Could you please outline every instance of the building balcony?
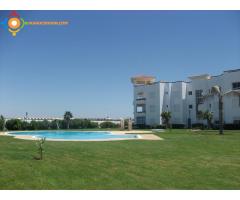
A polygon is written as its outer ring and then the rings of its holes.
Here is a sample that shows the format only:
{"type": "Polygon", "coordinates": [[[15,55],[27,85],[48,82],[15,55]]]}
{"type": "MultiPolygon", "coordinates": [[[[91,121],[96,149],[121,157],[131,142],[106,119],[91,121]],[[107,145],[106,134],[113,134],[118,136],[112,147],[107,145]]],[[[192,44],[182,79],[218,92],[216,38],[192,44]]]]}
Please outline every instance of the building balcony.
{"type": "Polygon", "coordinates": [[[144,97],[143,97],[136,98],[136,101],[141,101],[141,100],[145,101],[147,99],[144,97]]]}

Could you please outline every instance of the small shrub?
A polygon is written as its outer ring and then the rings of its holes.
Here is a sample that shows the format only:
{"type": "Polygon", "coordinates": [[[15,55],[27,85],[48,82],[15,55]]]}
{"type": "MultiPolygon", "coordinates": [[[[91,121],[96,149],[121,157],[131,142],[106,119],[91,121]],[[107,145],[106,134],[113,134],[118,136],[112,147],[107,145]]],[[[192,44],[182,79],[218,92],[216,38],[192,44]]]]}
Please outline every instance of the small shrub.
{"type": "Polygon", "coordinates": [[[44,121],[39,121],[37,124],[37,129],[40,130],[46,130],[50,129],[50,122],[46,120],[42,120],[44,121]]]}
{"type": "Polygon", "coordinates": [[[8,120],[6,123],[6,128],[9,130],[22,130],[21,124],[21,120],[17,119],[10,119],[12,120],[8,120]]]}
{"type": "Polygon", "coordinates": [[[60,124],[59,120],[55,120],[51,121],[49,125],[50,127],[50,129],[57,130],[55,129],[60,129],[60,124]]]}
{"type": "Polygon", "coordinates": [[[27,121],[22,121],[21,124],[21,130],[30,130],[30,123],[26,122],[27,121]]]}
{"type": "Polygon", "coordinates": [[[107,122],[102,122],[100,125],[101,128],[118,128],[119,126],[119,125],[109,121],[105,121],[107,122]]]}
{"type": "Polygon", "coordinates": [[[185,127],[185,125],[183,124],[172,124],[172,128],[177,129],[184,129],[185,127]]]}
{"type": "Polygon", "coordinates": [[[194,123],[196,124],[192,124],[192,128],[197,129],[204,129],[204,124],[200,123],[194,123]]]}

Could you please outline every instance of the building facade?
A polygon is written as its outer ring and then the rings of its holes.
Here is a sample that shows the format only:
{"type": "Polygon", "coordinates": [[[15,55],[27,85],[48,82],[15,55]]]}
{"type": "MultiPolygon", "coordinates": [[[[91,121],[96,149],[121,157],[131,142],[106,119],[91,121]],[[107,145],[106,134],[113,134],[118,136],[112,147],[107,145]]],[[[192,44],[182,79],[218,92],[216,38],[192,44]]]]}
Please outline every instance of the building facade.
{"type": "Polygon", "coordinates": [[[134,99],[133,103],[134,109],[134,120],[136,125],[148,125],[153,126],[162,125],[161,113],[164,111],[170,111],[172,115],[171,122],[173,124],[183,125],[190,128],[192,124],[202,123],[207,123],[199,117],[200,112],[209,111],[213,113],[213,123],[217,125],[219,120],[218,105],[218,96],[211,94],[211,87],[218,85],[221,89],[221,91],[224,95],[223,99],[224,103],[224,123],[229,124],[240,124],[240,69],[224,71],[221,75],[215,76],[211,76],[207,74],[189,77],[189,81],[179,81],[175,82],[155,81],[155,77],[143,76],[138,76],[131,79],[134,86],[134,99]]]}

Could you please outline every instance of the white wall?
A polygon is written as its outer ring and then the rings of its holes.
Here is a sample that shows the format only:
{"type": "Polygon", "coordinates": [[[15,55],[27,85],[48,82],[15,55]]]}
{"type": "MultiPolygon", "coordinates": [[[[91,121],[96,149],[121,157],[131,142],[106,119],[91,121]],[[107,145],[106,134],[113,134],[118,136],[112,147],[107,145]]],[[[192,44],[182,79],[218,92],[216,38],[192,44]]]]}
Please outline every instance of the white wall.
{"type": "MultiPolygon", "coordinates": [[[[157,125],[162,124],[161,115],[162,111],[169,111],[172,113],[172,117],[171,122],[175,124],[183,124],[187,125],[188,118],[190,117],[192,123],[206,123],[206,122],[196,117],[196,99],[195,94],[196,90],[202,90],[204,95],[208,94],[213,86],[217,85],[221,87],[223,92],[226,92],[232,90],[232,82],[240,82],[240,69],[235,71],[226,71],[222,74],[217,76],[213,76],[209,79],[205,79],[201,78],[195,79],[189,82],[157,82],[150,85],[146,85],[134,86],[134,118],[136,122],[136,116],[146,116],[146,125],[157,125]],[[137,102],[142,103],[146,105],[146,113],[136,113],[136,106],[137,102]],[[138,92],[143,92],[146,100],[140,101],[136,101],[138,92]],[[188,95],[190,91],[192,91],[192,95],[188,95]],[[189,109],[189,105],[192,105],[192,109],[189,109]]],[[[224,117],[225,123],[233,123],[234,120],[240,120],[240,115],[239,96],[229,95],[224,97],[224,117]]],[[[218,121],[219,116],[218,109],[218,98],[215,96],[204,99],[204,103],[199,106],[199,110],[205,111],[208,110],[213,112],[213,121],[218,121]]]]}

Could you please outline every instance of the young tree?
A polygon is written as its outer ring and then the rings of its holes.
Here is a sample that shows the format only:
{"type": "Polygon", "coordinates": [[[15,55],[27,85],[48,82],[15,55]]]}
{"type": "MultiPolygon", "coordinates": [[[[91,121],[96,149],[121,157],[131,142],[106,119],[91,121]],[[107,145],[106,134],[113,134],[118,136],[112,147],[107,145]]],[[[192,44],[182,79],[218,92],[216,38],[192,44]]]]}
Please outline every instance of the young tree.
{"type": "Polygon", "coordinates": [[[169,128],[170,126],[171,112],[167,111],[163,111],[161,114],[162,119],[164,124],[165,124],[166,128],[169,128]]]}
{"type": "Polygon", "coordinates": [[[44,138],[42,138],[38,140],[37,141],[36,143],[39,156],[38,157],[34,156],[34,159],[39,160],[43,160],[44,145],[44,144],[46,140],[45,136],[44,138]]]}
{"type": "Polygon", "coordinates": [[[67,129],[69,129],[69,126],[71,118],[73,118],[73,116],[71,112],[70,111],[66,111],[64,115],[64,120],[66,121],[67,125],[67,129]]]}

